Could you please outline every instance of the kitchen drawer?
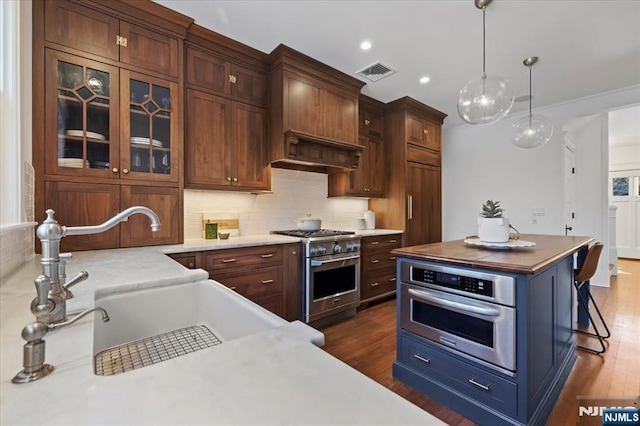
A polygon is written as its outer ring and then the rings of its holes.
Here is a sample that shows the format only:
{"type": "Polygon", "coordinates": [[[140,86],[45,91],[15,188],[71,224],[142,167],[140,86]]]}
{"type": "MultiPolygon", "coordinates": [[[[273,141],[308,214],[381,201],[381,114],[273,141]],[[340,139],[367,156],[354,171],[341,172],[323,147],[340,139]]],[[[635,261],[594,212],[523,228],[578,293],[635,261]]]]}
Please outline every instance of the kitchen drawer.
{"type": "Polygon", "coordinates": [[[204,255],[204,268],[211,272],[218,271],[232,270],[238,268],[267,266],[270,264],[282,264],[283,260],[282,251],[282,246],[273,245],[275,246],[267,246],[255,247],[244,249],[234,249],[217,252],[218,251],[209,252],[204,255]]]}
{"type": "Polygon", "coordinates": [[[390,272],[382,271],[384,273],[378,274],[367,274],[362,283],[361,288],[361,299],[364,300],[393,292],[396,290],[396,283],[395,270],[390,272]]]}
{"type": "Polygon", "coordinates": [[[517,384],[504,379],[472,365],[458,360],[429,346],[429,344],[421,343],[406,337],[402,337],[400,361],[421,374],[432,378],[454,389],[475,400],[502,412],[513,416],[517,415],[517,384]]]}
{"type": "Polygon", "coordinates": [[[241,273],[225,274],[221,274],[217,271],[209,271],[211,279],[215,280],[221,283],[240,294],[254,301],[258,297],[279,294],[282,298],[283,290],[282,266],[273,266],[271,267],[261,268],[248,271],[241,273]]]}
{"type": "Polygon", "coordinates": [[[199,259],[200,253],[178,253],[169,255],[172,259],[178,262],[187,268],[194,269],[199,267],[199,259]]]}
{"type": "Polygon", "coordinates": [[[418,163],[440,167],[440,153],[433,151],[409,145],[407,147],[407,160],[418,163]]]}
{"type": "Polygon", "coordinates": [[[391,271],[395,271],[396,259],[396,255],[391,254],[388,250],[384,252],[380,252],[368,253],[364,254],[361,259],[361,266],[365,273],[374,270],[379,270],[383,269],[391,271]]]}
{"type": "Polygon", "coordinates": [[[284,309],[284,299],[282,295],[269,295],[271,296],[259,297],[255,297],[252,301],[273,313],[281,317],[286,319],[284,309]]]}
{"type": "Polygon", "coordinates": [[[392,250],[401,246],[402,234],[391,234],[393,235],[388,235],[369,237],[363,237],[361,241],[361,246],[362,252],[366,254],[375,251],[388,251],[392,250]]]}

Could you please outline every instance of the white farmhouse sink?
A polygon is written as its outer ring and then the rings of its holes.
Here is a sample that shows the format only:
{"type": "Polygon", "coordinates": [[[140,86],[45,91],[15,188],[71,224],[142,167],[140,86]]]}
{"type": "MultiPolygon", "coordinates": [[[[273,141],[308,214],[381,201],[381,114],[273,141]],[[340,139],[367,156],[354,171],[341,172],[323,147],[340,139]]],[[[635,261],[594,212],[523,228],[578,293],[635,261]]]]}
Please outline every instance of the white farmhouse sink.
{"type": "Polygon", "coordinates": [[[98,319],[93,321],[93,351],[94,355],[113,347],[159,335],[176,330],[196,326],[204,326],[222,343],[255,333],[283,325],[288,322],[218,283],[210,280],[105,294],[97,291],[94,304],[107,310],[111,321],[105,323],[98,319]]]}

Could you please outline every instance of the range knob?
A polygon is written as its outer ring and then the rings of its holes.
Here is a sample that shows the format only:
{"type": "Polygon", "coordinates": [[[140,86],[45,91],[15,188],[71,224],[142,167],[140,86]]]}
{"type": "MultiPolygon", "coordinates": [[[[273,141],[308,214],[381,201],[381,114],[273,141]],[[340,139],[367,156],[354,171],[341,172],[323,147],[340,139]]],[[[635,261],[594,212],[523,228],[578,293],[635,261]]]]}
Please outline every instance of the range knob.
{"type": "Polygon", "coordinates": [[[327,250],[326,247],[322,246],[318,246],[320,247],[317,247],[317,253],[321,255],[323,255],[325,254],[327,250]]]}
{"type": "Polygon", "coordinates": [[[313,246],[309,249],[311,257],[312,256],[317,256],[319,251],[317,247],[313,247],[313,246]]]}
{"type": "Polygon", "coordinates": [[[342,247],[336,242],[333,247],[333,253],[335,253],[337,254],[342,252],[342,247]]]}
{"type": "Polygon", "coordinates": [[[354,244],[347,244],[347,251],[350,252],[354,252],[359,250],[360,248],[360,244],[356,243],[352,243],[354,244]]]}

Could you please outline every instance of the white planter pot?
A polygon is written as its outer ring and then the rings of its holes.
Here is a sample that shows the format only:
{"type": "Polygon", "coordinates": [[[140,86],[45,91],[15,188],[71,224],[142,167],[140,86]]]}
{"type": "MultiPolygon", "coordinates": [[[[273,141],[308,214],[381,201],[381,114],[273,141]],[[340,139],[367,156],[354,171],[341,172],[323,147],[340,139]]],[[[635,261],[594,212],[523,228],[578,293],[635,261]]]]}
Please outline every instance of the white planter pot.
{"type": "Polygon", "coordinates": [[[478,218],[478,236],[481,241],[490,242],[509,242],[509,227],[510,221],[506,218],[478,218]]]}

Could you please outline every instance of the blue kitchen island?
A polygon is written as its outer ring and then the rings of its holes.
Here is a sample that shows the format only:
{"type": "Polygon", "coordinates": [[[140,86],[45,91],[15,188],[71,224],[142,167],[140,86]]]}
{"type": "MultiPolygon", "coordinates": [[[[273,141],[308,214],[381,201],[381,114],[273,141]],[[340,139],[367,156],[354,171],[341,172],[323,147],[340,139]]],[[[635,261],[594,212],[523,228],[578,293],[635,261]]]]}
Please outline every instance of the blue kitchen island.
{"type": "Polygon", "coordinates": [[[520,240],[535,243],[533,247],[498,248],[469,245],[460,240],[397,249],[393,252],[397,257],[398,311],[397,359],[393,366],[393,376],[481,425],[537,425],[545,423],[575,362],[573,273],[575,253],[586,251],[593,238],[540,235],[520,235],[520,240]]]}

